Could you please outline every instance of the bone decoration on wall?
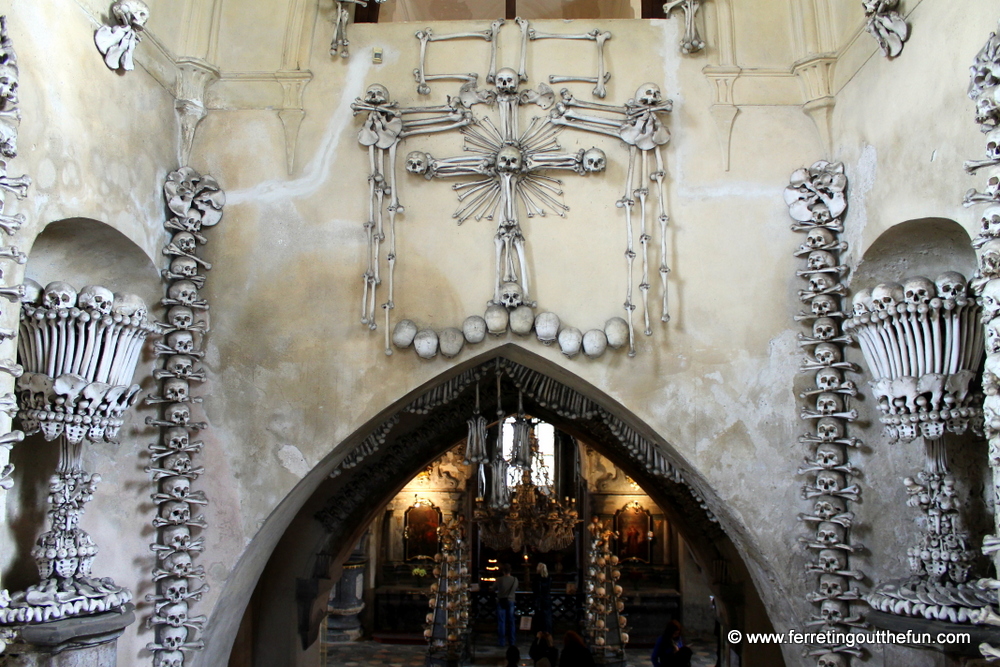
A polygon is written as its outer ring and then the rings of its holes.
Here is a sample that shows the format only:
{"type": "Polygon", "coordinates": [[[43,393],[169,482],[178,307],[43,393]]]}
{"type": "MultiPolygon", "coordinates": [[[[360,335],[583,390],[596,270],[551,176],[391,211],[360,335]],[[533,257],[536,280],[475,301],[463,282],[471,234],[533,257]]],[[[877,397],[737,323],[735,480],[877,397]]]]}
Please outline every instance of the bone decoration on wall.
{"type": "MultiPolygon", "coordinates": [[[[7,161],[17,157],[17,138],[21,116],[19,102],[19,72],[16,53],[8,33],[6,16],[0,16],[0,159],[0,229],[8,236],[15,235],[26,220],[23,214],[12,214],[5,210],[8,203],[6,193],[11,192],[18,200],[26,197],[31,180],[28,176],[10,177],[7,172],[7,161]]],[[[2,359],[0,363],[0,397],[7,408],[0,412],[0,474],[0,488],[5,492],[13,486],[13,467],[9,462],[9,454],[13,445],[23,440],[24,432],[12,429],[14,380],[22,375],[23,368],[12,359],[2,359]]],[[[10,279],[10,274],[26,261],[26,255],[15,246],[0,245],[0,279],[10,279]]],[[[0,293],[15,304],[22,294],[20,286],[0,287],[0,293]]],[[[4,650],[8,642],[14,639],[15,633],[9,628],[0,628],[0,653],[4,650]]],[[[17,331],[12,328],[0,328],[0,344],[17,338],[17,331]]],[[[10,596],[6,589],[0,587],[0,609],[9,606],[10,596]]],[[[2,310],[10,318],[10,308],[2,310]]]]}
{"type": "Polygon", "coordinates": [[[191,393],[192,383],[203,383],[207,376],[199,364],[204,357],[209,303],[198,294],[205,284],[205,273],[212,265],[198,255],[197,247],[208,242],[202,232],[221,221],[226,196],[214,178],[187,167],[169,173],[163,189],[167,211],[166,229],[174,234],[163,250],[170,264],[161,274],[168,286],[162,304],[166,309],[165,321],[161,323],[165,342],[156,344],[154,352],[165,360],[153,374],[160,383],[159,392],[146,398],[146,403],[162,406],[161,418],[147,418],[146,423],[162,427],[160,441],[149,445],[151,464],[146,468],[157,488],[152,497],[158,512],[152,522],[158,538],[151,546],[158,560],[152,574],[157,593],[145,596],[154,609],[146,624],[156,630],[155,641],[145,647],[154,654],[153,665],[169,664],[183,667],[186,651],[204,648],[200,635],[207,617],[192,615],[190,606],[208,591],[203,567],[194,565],[193,558],[203,550],[204,536],[193,537],[192,530],[203,532],[207,525],[200,511],[208,502],[203,490],[192,490],[192,485],[205,471],[194,462],[204,445],[194,437],[208,424],[193,420],[192,407],[203,400],[191,393]]]}
{"type": "Polygon", "coordinates": [[[116,0],[111,7],[111,17],[118,22],[114,25],[103,25],[94,34],[95,45],[104,57],[105,64],[112,70],[129,71],[134,69],[133,53],[141,38],[146,23],[149,17],[149,7],[141,0],[116,0]]]}
{"type": "Polygon", "coordinates": [[[706,44],[699,34],[696,19],[702,0],[670,0],[663,5],[663,10],[666,17],[670,18],[674,10],[682,10],[685,18],[685,30],[680,43],[681,52],[689,55],[703,50],[706,44]]]}
{"type": "Polygon", "coordinates": [[[896,10],[900,0],[862,0],[866,21],[867,30],[875,39],[884,55],[889,58],[894,58],[900,54],[909,35],[909,26],[900,13],[896,10]]]}
{"type": "MultiPolygon", "coordinates": [[[[798,539],[810,553],[805,568],[816,588],[805,596],[820,612],[804,624],[813,631],[833,635],[868,626],[857,606],[862,596],[856,584],[866,576],[849,560],[865,546],[851,541],[855,517],[850,504],[860,502],[861,490],[856,481],[860,473],[852,460],[863,443],[847,432],[849,425],[858,418],[858,410],[848,407],[848,401],[858,393],[853,382],[844,378],[846,372],[858,373],[857,365],[844,361],[844,349],[851,339],[840,330],[845,316],[842,300],[847,288],[841,283],[848,270],[840,261],[848,246],[841,238],[847,203],[847,181],[842,164],[820,161],[807,168],[795,170],[783,195],[793,220],[792,230],[807,235],[794,254],[804,262],[796,274],[808,283],[797,295],[809,308],[793,318],[807,327],[808,333],[797,334],[805,356],[799,371],[815,379],[812,386],[799,395],[806,402],[799,415],[810,427],[799,439],[808,453],[797,473],[808,476],[801,495],[812,503],[809,511],[797,517],[809,528],[809,535],[798,539]]],[[[864,654],[855,646],[840,645],[830,641],[806,651],[821,665],[848,665],[851,656],[860,657],[864,654]]]]}
{"type": "Polygon", "coordinates": [[[557,95],[547,83],[524,89],[528,76],[525,69],[527,44],[537,40],[593,41],[597,44],[599,69],[596,77],[550,75],[549,82],[577,81],[596,84],[592,94],[603,98],[610,73],[605,71],[604,47],[611,33],[555,34],[536,32],[524,19],[516,19],[522,36],[518,70],[497,66],[497,36],[505,21],[499,19],[482,32],[435,35],[428,29],[419,31],[420,65],[416,71],[419,94],[430,94],[429,80],[456,79],[462,82],[458,94],[435,106],[403,106],[391,100],[387,88],[375,83],[351,106],[356,114],[365,114],[358,141],[369,150],[369,219],[364,225],[368,243],[362,295],[361,322],[374,330],[383,319],[385,354],[412,346],[421,358],[458,356],[465,344],[477,344],[489,336],[534,335],[545,345],[557,344],[566,356],[600,357],[608,349],[627,348],[630,356],[635,355],[635,286],[641,294],[643,334],[652,336],[652,318],[669,321],[667,294],[667,222],[666,171],[661,148],[671,139],[663,117],[673,107],[655,83],[642,84],[621,106],[578,100],[565,88],[557,95]],[[623,195],[615,204],[623,210],[625,233],[625,313],[583,332],[552,311],[535,312],[526,238],[521,223],[525,217],[566,216],[569,207],[562,200],[562,180],[553,173],[598,179],[608,164],[604,151],[595,147],[566,153],[557,140],[565,128],[611,137],[625,143],[628,169],[623,195]],[[468,220],[494,222],[493,279],[485,313],[469,315],[461,325],[436,331],[402,318],[390,331],[391,312],[395,309],[396,219],[403,211],[396,172],[400,142],[414,135],[460,131],[465,140],[465,155],[440,157],[421,151],[411,151],[404,161],[410,184],[422,179],[451,179],[460,204],[452,216],[459,225],[468,220]],[[456,75],[428,74],[423,66],[430,43],[449,39],[484,40],[491,45],[486,88],[478,88],[479,74],[456,75]],[[651,308],[650,246],[656,224],[659,228],[659,284],[663,303],[651,308]],[[520,113],[534,106],[549,113],[521,124],[520,113]],[[385,276],[387,283],[382,318],[376,316],[377,294],[385,276]],[[479,103],[496,110],[496,120],[472,110],[479,103]],[[635,259],[641,261],[638,286],[635,274],[635,259]]]}
{"type": "Polygon", "coordinates": [[[101,475],[88,472],[81,467],[84,442],[115,442],[126,410],[136,402],[140,386],[131,382],[145,339],[158,328],[147,320],[147,305],[133,294],[115,294],[105,287],[92,285],[77,290],[67,282],[55,281],[44,287],[27,279],[22,306],[18,352],[24,371],[17,383],[20,422],[26,434],[41,433],[46,440],[59,442],[59,463],[49,482],[48,515],[50,529],[39,537],[32,551],[42,582],[12,596],[10,606],[0,611],[0,623],[35,623],[121,610],[132,600],[130,591],[115,584],[111,578],[94,578],[91,569],[98,547],[79,525],[86,503],[92,499],[101,475]]]}
{"type": "Polygon", "coordinates": [[[967,280],[959,272],[947,271],[933,281],[920,275],[858,291],[853,298],[853,314],[844,322],[844,329],[857,339],[872,378],[870,384],[889,440],[908,443],[921,436],[925,447],[925,469],[904,480],[909,498],[907,504],[921,508],[921,537],[907,551],[911,577],[884,582],[864,598],[877,611],[968,624],[978,609],[996,598],[995,592],[980,590],[970,581],[975,558],[969,535],[962,525],[961,504],[948,466],[945,433],[962,434],[971,428],[979,430],[982,413],[971,385],[982,358],[980,309],[968,295],[967,280]]]}
{"type": "MultiPolygon", "coordinates": [[[[990,34],[971,67],[968,95],[975,103],[974,117],[982,132],[986,134],[987,161],[966,163],[966,170],[973,174],[981,168],[987,168],[986,187],[983,193],[971,188],[964,197],[965,206],[986,205],[982,213],[980,231],[972,243],[977,252],[978,268],[971,286],[982,309],[981,321],[986,330],[977,338],[984,343],[986,356],[983,386],[985,397],[983,407],[984,429],[989,445],[988,462],[992,471],[992,503],[994,507],[1000,505],[1000,168],[1000,158],[996,147],[1000,140],[1000,66],[1000,34],[999,30],[990,34]]],[[[1000,513],[995,513],[994,533],[984,538],[982,552],[993,559],[994,569],[1000,569],[1000,513]]],[[[974,618],[975,622],[1000,625],[995,599],[990,606],[984,606],[974,618]]],[[[987,659],[1000,658],[1000,651],[983,642],[978,648],[987,659]]],[[[980,579],[979,586],[995,593],[1000,587],[1000,581],[993,579],[980,579]]]]}
{"type": "Polygon", "coordinates": [[[383,4],[387,0],[335,0],[334,17],[334,35],[331,43],[330,52],[332,56],[338,56],[345,58],[349,58],[349,41],[347,37],[347,30],[351,16],[351,11],[349,8],[351,5],[364,7],[368,7],[368,2],[374,2],[378,4],[383,4]]]}

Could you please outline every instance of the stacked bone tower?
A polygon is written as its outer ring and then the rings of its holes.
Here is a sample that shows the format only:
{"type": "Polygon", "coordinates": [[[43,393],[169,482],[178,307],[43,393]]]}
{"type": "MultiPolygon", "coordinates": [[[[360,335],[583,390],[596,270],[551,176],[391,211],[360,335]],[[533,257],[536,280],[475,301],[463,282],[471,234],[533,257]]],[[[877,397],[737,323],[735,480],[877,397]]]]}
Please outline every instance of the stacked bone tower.
{"type": "Polygon", "coordinates": [[[167,308],[165,320],[161,325],[165,342],[155,344],[155,353],[164,358],[163,365],[152,374],[161,382],[159,394],[148,397],[146,402],[162,406],[160,419],[147,418],[146,423],[161,427],[161,441],[149,445],[151,465],[147,468],[158,488],[152,497],[157,506],[157,516],[153,521],[159,540],[150,546],[157,556],[157,565],[153,572],[157,593],[146,597],[154,606],[148,624],[156,629],[156,641],[147,645],[157,667],[183,667],[186,651],[204,647],[197,635],[203,628],[206,617],[191,615],[191,605],[206,592],[204,567],[193,565],[193,558],[203,550],[203,536],[194,537],[192,530],[202,530],[207,526],[197,510],[208,503],[203,491],[192,491],[192,485],[205,470],[192,461],[204,445],[193,436],[207,424],[193,421],[190,407],[203,399],[191,395],[191,383],[205,382],[205,371],[197,365],[203,357],[207,323],[199,318],[207,314],[208,303],[198,295],[206,280],[200,271],[210,269],[212,265],[197,254],[198,245],[208,242],[202,231],[220,222],[225,196],[215,179],[186,167],[170,173],[164,186],[168,219],[164,226],[173,236],[162,252],[170,258],[169,268],[163,271],[168,291],[161,304],[167,308]]]}
{"type": "MultiPolygon", "coordinates": [[[[810,528],[809,536],[799,538],[810,554],[806,571],[815,574],[816,589],[806,596],[820,611],[806,626],[824,633],[843,633],[865,625],[852,603],[860,599],[859,590],[850,584],[865,577],[848,560],[864,547],[849,540],[855,514],[849,510],[849,503],[860,501],[860,488],[852,481],[858,474],[847,453],[858,448],[862,442],[846,433],[848,425],[859,417],[856,410],[847,408],[845,402],[857,393],[854,383],[843,378],[845,372],[859,372],[854,364],[844,361],[844,346],[851,341],[840,329],[845,315],[840,304],[847,287],[841,282],[848,269],[839,261],[848,244],[840,240],[846,208],[847,181],[842,164],[822,161],[795,171],[784,194],[793,222],[792,229],[807,236],[794,255],[804,259],[804,266],[796,273],[808,283],[798,294],[809,309],[794,318],[808,326],[810,332],[797,334],[805,355],[800,370],[814,379],[813,386],[800,394],[805,403],[799,416],[809,424],[809,430],[798,438],[808,453],[798,472],[808,478],[802,489],[803,497],[813,502],[809,512],[797,517],[810,528]]],[[[829,643],[809,649],[808,654],[817,658],[818,667],[839,667],[848,664],[851,654],[860,658],[861,652],[854,647],[829,643]]]]}
{"type": "Polygon", "coordinates": [[[584,581],[585,602],[584,607],[584,631],[592,652],[600,664],[625,664],[624,648],[630,639],[626,631],[627,619],[624,614],[623,587],[618,583],[621,576],[618,556],[613,553],[613,544],[618,537],[617,533],[603,528],[598,517],[593,517],[588,529],[590,536],[588,554],[589,562],[584,581]]]}
{"type": "Polygon", "coordinates": [[[446,522],[439,530],[441,550],[435,557],[433,572],[436,581],[431,586],[431,596],[429,600],[431,611],[427,614],[424,635],[429,643],[429,655],[452,660],[461,660],[467,657],[470,621],[469,613],[470,607],[469,585],[470,581],[470,554],[465,534],[466,528],[464,517],[460,515],[446,522]]]}

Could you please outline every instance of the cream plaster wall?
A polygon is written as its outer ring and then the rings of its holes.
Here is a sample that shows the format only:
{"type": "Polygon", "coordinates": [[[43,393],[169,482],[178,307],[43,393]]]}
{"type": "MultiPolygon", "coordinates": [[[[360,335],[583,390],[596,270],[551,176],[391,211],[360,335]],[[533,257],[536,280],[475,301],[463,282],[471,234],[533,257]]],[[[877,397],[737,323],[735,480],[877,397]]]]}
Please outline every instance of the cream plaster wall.
{"type": "MultiPolygon", "coordinates": [[[[525,346],[623,407],[661,443],[705,497],[744,556],[775,629],[800,628],[813,607],[801,600],[807,588],[796,515],[807,507],[799,497],[796,390],[798,357],[793,250],[802,239],[791,231],[781,193],[792,170],[826,156],[819,131],[797,105],[804,101],[791,61],[833,45],[843,58],[835,69],[834,158],[844,160],[852,186],[848,227],[853,257],[896,222],[930,216],[952,218],[971,230],[976,220],[959,203],[968,186],[960,162],[982,152],[964,93],[967,67],[997,15],[989,0],[911,2],[913,37],[895,62],[882,59],[854,13],[815,0],[833,23],[812,45],[783,0],[734,3],[736,63],[769,71],[736,81],[744,100],[733,130],[730,171],[724,171],[710,106],[718,100],[702,72],[707,60],[678,54],[680,21],[540,22],[543,29],[583,32],[597,26],[615,33],[606,50],[612,76],[608,101],[622,102],[645,80],[659,81],[675,104],[667,148],[672,321],[638,340],[638,355],[570,360],[531,339],[502,336],[462,352],[456,360],[420,360],[408,350],[385,357],[381,335],[359,325],[368,164],[348,105],[371,83],[381,82],[405,105],[419,104],[412,75],[418,49],[411,24],[351,25],[351,60],[330,59],[328,6],[295,2],[302,31],[290,30],[273,4],[218,2],[154,3],[149,40],[140,46],[141,69],[122,77],[106,70],[92,42],[94,8],[64,0],[51,3],[5,0],[21,68],[21,154],[11,169],[34,176],[31,198],[19,206],[31,221],[16,241],[26,249],[45,222],[73,217],[100,219],[122,232],[159,263],[163,240],[160,185],[175,164],[175,125],[162,54],[210,56],[224,69],[213,106],[239,110],[214,111],[201,123],[190,164],[217,177],[230,197],[222,224],[211,230],[206,256],[214,265],[205,295],[212,303],[205,416],[209,424],[198,486],[208,491],[205,564],[211,591],[194,609],[211,617],[208,649],[193,655],[192,665],[223,665],[242,611],[230,601],[248,597],[267,555],[297,509],[357,438],[366,435],[391,406],[457,363],[507,343],[525,346]],[[280,88],[244,87],[226,71],[272,71],[290,64],[311,69],[292,175],[286,176],[280,88]],[[305,37],[302,55],[288,56],[292,33],[305,37]],[[368,55],[375,46],[384,49],[384,64],[373,65],[368,55]]],[[[624,152],[616,140],[568,131],[561,140],[567,151],[598,144],[607,151],[611,167],[602,176],[566,176],[567,219],[533,219],[524,224],[539,310],[555,310],[568,325],[589,329],[622,312],[624,277],[622,212],[614,207],[623,183],[624,152]]],[[[482,313],[491,288],[493,228],[484,221],[456,227],[450,216],[457,203],[447,185],[414,178],[400,171],[399,258],[395,318],[408,317],[427,327],[457,326],[467,314],[482,313]]],[[[105,479],[85,524],[103,550],[95,566],[142,595],[149,591],[152,504],[142,451],[156,434],[139,426],[126,430],[121,448],[95,448],[90,457],[105,479]]],[[[898,476],[918,466],[918,453],[895,448],[884,465],[877,427],[862,434],[873,450],[863,458],[865,495],[859,531],[874,553],[864,567],[874,579],[901,572],[891,553],[907,540],[898,476]],[[900,528],[888,542],[878,527],[887,522],[900,528]]],[[[589,73],[595,65],[589,44],[549,42],[529,46],[531,86],[548,74],[589,73]]],[[[485,70],[488,54],[481,42],[431,46],[430,70],[485,70]]],[[[137,622],[119,642],[120,664],[138,663],[151,633],[137,622]]],[[[440,157],[462,150],[457,134],[407,142],[406,150],[424,147],[440,157]]],[[[516,27],[503,29],[502,63],[516,58],[516,27]]],[[[483,23],[434,24],[436,33],[483,28],[483,23]]],[[[458,87],[432,83],[434,101],[458,87]]],[[[788,650],[787,664],[800,664],[798,651],[788,650]]],[[[581,97],[590,87],[569,85],[581,97]]]]}

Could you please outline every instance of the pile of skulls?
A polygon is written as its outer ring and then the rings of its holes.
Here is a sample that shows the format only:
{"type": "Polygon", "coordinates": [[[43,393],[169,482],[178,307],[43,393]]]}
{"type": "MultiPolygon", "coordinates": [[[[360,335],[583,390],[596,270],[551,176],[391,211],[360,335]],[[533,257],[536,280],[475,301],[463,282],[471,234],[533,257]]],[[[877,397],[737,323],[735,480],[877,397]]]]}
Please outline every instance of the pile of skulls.
{"type": "Polygon", "coordinates": [[[618,557],[612,553],[613,543],[619,536],[612,531],[604,529],[599,518],[594,516],[587,528],[590,535],[588,557],[589,562],[584,580],[585,604],[584,632],[593,653],[600,663],[611,663],[624,658],[624,648],[630,639],[626,631],[627,619],[624,613],[623,588],[618,582],[621,576],[618,557]]]}
{"type": "MultiPolygon", "coordinates": [[[[864,573],[850,567],[849,556],[865,548],[849,539],[855,516],[848,504],[860,501],[860,488],[853,481],[859,473],[848,455],[863,443],[846,434],[847,425],[858,418],[857,411],[846,406],[849,399],[858,393],[854,382],[844,379],[844,372],[858,372],[857,366],[844,360],[844,346],[851,341],[840,328],[846,316],[840,303],[847,290],[842,281],[848,269],[839,261],[848,244],[840,239],[846,207],[847,181],[842,164],[820,161],[807,168],[795,170],[783,195],[793,221],[791,229],[807,236],[794,254],[805,262],[796,274],[808,283],[797,295],[808,308],[793,319],[807,325],[809,332],[797,334],[805,355],[800,370],[814,378],[813,386],[799,395],[806,401],[799,414],[812,428],[798,438],[808,453],[797,473],[809,476],[801,495],[812,502],[811,511],[799,514],[798,519],[810,526],[811,534],[798,539],[816,558],[807,562],[806,571],[816,575],[816,589],[806,597],[820,609],[806,625],[827,633],[849,632],[851,627],[866,627],[852,603],[860,602],[860,592],[848,584],[850,580],[862,581],[864,573]]],[[[817,658],[819,665],[847,665],[851,655],[862,655],[855,647],[826,643],[817,646],[807,653],[817,658]]]]}
{"type": "Polygon", "coordinates": [[[147,321],[147,307],[140,298],[131,294],[114,294],[103,286],[85,286],[79,292],[66,282],[54,281],[43,288],[33,280],[25,279],[18,348],[24,372],[17,382],[21,424],[27,433],[42,432],[46,440],[51,441],[64,434],[71,443],[114,441],[121,426],[123,413],[137,400],[139,387],[130,383],[147,335],[157,332],[156,325],[147,321]]]}
{"type": "MultiPolygon", "coordinates": [[[[948,270],[934,281],[922,276],[907,278],[901,284],[892,282],[857,292],[853,299],[853,315],[844,322],[844,329],[857,339],[873,377],[870,384],[882,415],[881,420],[890,439],[910,442],[920,435],[927,438],[940,438],[946,430],[959,435],[971,426],[978,431],[982,412],[970,387],[982,357],[982,328],[979,324],[980,308],[967,294],[967,281],[961,274],[948,270]]],[[[991,339],[1000,353],[1000,331],[999,327],[991,339]]]]}
{"type": "Polygon", "coordinates": [[[165,321],[161,323],[165,342],[154,345],[156,354],[165,358],[162,367],[154,371],[154,377],[161,382],[158,394],[147,397],[146,402],[163,406],[161,419],[147,418],[146,423],[162,427],[160,442],[149,445],[152,462],[146,469],[158,487],[152,498],[157,506],[157,514],[152,523],[158,531],[158,541],[150,547],[157,554],[158,564],[153,573],[157,593],[145,596],[155,611],[146,623],[156,629],[156,641],[146,646],[154,655],[154,664],[181,667],[186,659],[183,650],[203,649],[203,642],[195,636],[203,629],[206,617],[190,615],[190,603],[200,600],[209,587],[199,583],[205,576],[204,568],[193,565],[193,556],[203,550],[203,538],[192,536],[192,529],[203,530],[207,524],[197,510],[208,503],[203,491],[193,491],[191,485],[205,471],[192,460],[203,448],[203,442],[194,440],[191,435],[208,424],[192,421],[191,406],[203,400],[191,394],[191,382],[205,382],[206,374],[197,364],[204,356],[204,337],[208,329],[207,322],[197,319],[196,313],[205,313],[210,306],[197,292],[204,287],[205,277],[200,271],[212,268],[209,263],[197,255],[197,246],[207,242],[202,229],[216,225],[221,219],[226,196],[214,178],[185,167],[169,174],[163,189],[169,215],[165,227],[175,233],[162,253],[172,257],[170,267],[162,273],[168,284],[166,297],[160,303],[167,308],[165,321]]]}
{"type": "Polygon", "coordinates": [[[470,570],[470,556],[465,535],[466,527],[464,517],[459,515],[446,522],[439,530],[441,550],[434,558],[435,565],[432,571],[435,581],[431,585],[431,596],[428,603],[431,610],[426,616],[424,635],[429,643],[429,656],[456,659],[465,654],[469,637],[469,617],[470,601],[469,592],[470,570]]]}
{"type": "Polygon", "coordinates": [[[413,321],[405,319],[395,325],[391,340],[399,350],[412,346],[419,357],[430,360],[439,353],[450,358],[459,354],[466,343],[477,344],[485,340],[488,334],[495,337],[505,336],[509,330],[519,336],[528,336],[533,331],[540,342],[545,345],[556,343],[565,356],[576,357],[581,351],[589,358],[599,358],[610,348],[619,349],[627,346],[629,342],[628,323],[621,316],[608,319],[603,329],[593,329],[583,332],[574,327],[562,326],[560,319],[554,312],[543,312],[536,315],[531,304],[523,302],[521,288],[517,283],[505,283],[502,290],[500,302],[489,305],[483,317],[474,315],[465,319],[461,328],[447,328],[437,332],[431,329],[419,329],[413,321]]]}

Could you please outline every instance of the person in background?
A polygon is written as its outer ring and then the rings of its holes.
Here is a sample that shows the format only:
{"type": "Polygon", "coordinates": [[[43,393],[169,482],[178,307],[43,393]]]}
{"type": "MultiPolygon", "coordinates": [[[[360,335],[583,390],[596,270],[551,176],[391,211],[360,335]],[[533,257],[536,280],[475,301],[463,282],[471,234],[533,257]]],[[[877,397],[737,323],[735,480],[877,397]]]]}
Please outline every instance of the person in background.
{"type": "Polygon", "coordinates": [[[682,626],[678,621],[672,619],[667,623],[663,632],[656,641],[651,657],[653,667],[691,667],[692,650],[684,645],[682,626]]]}
{"type": "Polygon", "coordinates": [[[564,636],[564,646],[561,654],[559,658],[559,667],[595,667],[594,659],[580,634],[569,630],[564,636]]]}
{"type": "Polygon", "coordinates": [[[529,655],[534,661],[535,667],[557,667],[558,663],[558,651],[555,647],[553,638],[550,632],[538,631],[529,650],[529,655]]]}
{"type": "Polygon", "coordinates": [[[501,567],[502,576],[497,580],[497,612],[498,634],[498,646],[502,647],[506,645],[516,646],[515,604],[516,592],[519,584],[518,579],[511,574],[511,567],[509,563],[503,563],[501,567]]]}
{"type": "Polygon", "coordinates": [[[519,667],[520,661],[520,652],[518,647],[512,644],[508,647],[505,655],[506,663],[506,667],[519,667]]]}
{"type": "Polygon", "coordinates": [[[545,563],[539,562],[536,569],[537,575],[533,583],[535,602],[535,630],[551,634],[553,628],[551,588],[552,581],[545,563]]]}

